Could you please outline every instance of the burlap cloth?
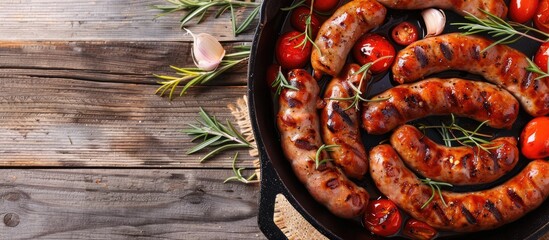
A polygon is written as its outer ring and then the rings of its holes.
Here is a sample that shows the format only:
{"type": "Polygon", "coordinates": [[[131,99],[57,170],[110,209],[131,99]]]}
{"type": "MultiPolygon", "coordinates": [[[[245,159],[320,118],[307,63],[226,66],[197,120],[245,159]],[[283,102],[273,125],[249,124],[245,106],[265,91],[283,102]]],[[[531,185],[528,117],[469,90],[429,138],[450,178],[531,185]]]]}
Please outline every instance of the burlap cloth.
{"type": "MultiPolygon", "coordinates": [[[[289,240],[307,240],[312,239],[319,240],[328,239],[313,227],[289,202],[282,194],[278,194],[275,200],[273,220],[275,224],[289,240]]],[[[248,101],[246,95],[234,104],[229,104],[228,107],[231,111],[232,115],[236,118],[237,124],[240,128],[243,135],[247,140],[255,144],[251,123],[248,112],[248,101]]],[[[259,159],[254,161],[255,172],[260,179],[259,170],[259,159]]],[[[257,148],[249,151],[249,154],[254,157],[258,157],[258,153],[257,148]]],[[[549,232],[539,239],[542,240],[549,240],[549,232]]]]}

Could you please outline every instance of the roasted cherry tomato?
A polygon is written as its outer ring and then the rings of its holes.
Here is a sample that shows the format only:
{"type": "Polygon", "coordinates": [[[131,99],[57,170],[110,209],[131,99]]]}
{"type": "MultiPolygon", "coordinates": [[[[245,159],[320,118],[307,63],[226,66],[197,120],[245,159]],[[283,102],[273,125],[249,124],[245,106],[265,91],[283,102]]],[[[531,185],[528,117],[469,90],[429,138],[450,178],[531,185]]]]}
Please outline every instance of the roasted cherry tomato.
{"type": "Polygon", "coordinates": [[[535,25],[538,29],[547,33],[549,33],[549,0],[540,0],[537,11],[534,17],[533,21],[535,25]]]}
{"type": "Polygon", "coordinates": [[[521,144],[521,150],[523,155],[530,159],[536,159],[549,157],[549,116],[543,116],[541,117],[537,117],[533,119],[526,125],[522,131],[520,138],[521,144]]]}
{"type": "Polygon", "coordinates": [[[404,229],[404,234],[412,239],[421,240],[429,240],[434,238],[437,234],[437,230],[425,223],[421,221],[414,219],[409,219],[406,223],[404,229]]]}
{"type": "Polygon", "coordinates": [[[312,44],[306,40],[304,46],[299,45],[304,42],[305,37],[302,33],[295,31],[291,31],[282,35],[278,40],[276,45],[275,52],[276,58],[279,64],[285,69],[289,70],[291,69],[302,68],[308,64],[312,48],[312,44]]]}
{"type": "Polygon", "coordinates": [[[398,209],[396,205],[391,201],[387,199],[378,199],[370,202],[367,207],[366,212],[364,216],[363,222],[365,227],[373,233],[377,235],[384,236],[388,236],[393,235],[398,232],[400,228],[402,223],[402,219],[401,214],[398,209]]]}
{"type": "MultiPolygon", "coordinates": [[[[318,11],[323,12],[327,12],[332,10],[338,5],[339,1],[340,0],[314,0],[313,8],[318,11]]],[[[307,4],[309,4],[310,6],[311,0],[307,0],[307,4]]]]}
{"type": "Polygon", "coordinates": [[[381,73],[389,69],[394,61],[395,55],[395,49],[387,39],[381,35],[368,33],[362,36],[353,47],[353,55],[356,60],[362,65],[375,61],[380,58],[388,56],[391,56],[387,58],[380,60],[374,64],[370,69],[371,72],[375,74],[381,73]]]}
{"type": "MultiPolygon", "coordinates": [[[[307,18],[309,17],[310,13],[310,9],[307,7],[299,7],[293,10],[291,15],[290,20],[292,27],[298,31],[303,32],[305,31],[307,18]]],[[[313,13],[311,16],[311,22],[310,26],[312,34],[311,38],[314,38],[318,32],[319,28],[320,30],[321,23],[317,15],[313,13]]]]}
{"type": "Polygon", "coordinates": [[[276,91],[276,87],[271,86],[278,76],[278,74],[281,69],[280,70],[280,65],[276,64],[271,64],[267,69],[266,75],[266,79],[268,84],[268,86],[270,86],[272,91],[276,91]]]}
{"type": "Polygon", "coordinates": [[[408,22],[402,22],[400,23],[392,29],[392,37],[394,41],[398,44],[403,45],[408,45],[418,40],[418,31],[417,27],[413,24],[408,22]]]}
{"type": "Polygon", "coordinates": [[[533,17],[536,13],[539,1],[540,0],[512,0],[510,1],[509,10],[509,18],[513,21],[521,23],[525,23],[532,19],[533,17]]]}
{"type": "Polygon", "coordinates": [[[545,42],[540,47],[534,57],[534,61],[539,68],[543,71],[545,72],[549,71],[548,67],[549,49],[549,43],[545,42]]]}

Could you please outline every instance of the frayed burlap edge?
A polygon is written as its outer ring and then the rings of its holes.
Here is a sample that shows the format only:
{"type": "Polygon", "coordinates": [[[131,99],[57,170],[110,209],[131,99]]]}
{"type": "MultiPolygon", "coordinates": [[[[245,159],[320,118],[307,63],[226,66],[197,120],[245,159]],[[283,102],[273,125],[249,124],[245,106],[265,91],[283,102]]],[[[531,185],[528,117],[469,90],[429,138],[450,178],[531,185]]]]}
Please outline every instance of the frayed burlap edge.
{"type": "MultiPolygon", "coordinates": [[[[235,104],[231,103],[226,106],[230,109],[232,115],[236,118],[236,124],[237,124],[243,137],[249,142],[256,147],[250,150],[249,151],[249,155],[253,157],[258,157],[259,155],[255,141],[252,128],[248,110],[248,101],[247,96],[244,95],[243,97],[238,99],[235,104]]],[[[255,168],[255,172],[259,180],[260,178],[260,163],[259,159],[256,159],[252,162],[255,168]]]]}
{"type": "Polygon", "coordinates": [[[296,210],[293,207],[289,202],[282,194],[278,194],[275,199],[274,214],[273,219],[275,224],[284,234],[288,239],[293,240],[302,240],[317,239],[319,240],[324,239],[328,239],[314,228],[310,223],[306,221],[300,213],[296,210]]]}

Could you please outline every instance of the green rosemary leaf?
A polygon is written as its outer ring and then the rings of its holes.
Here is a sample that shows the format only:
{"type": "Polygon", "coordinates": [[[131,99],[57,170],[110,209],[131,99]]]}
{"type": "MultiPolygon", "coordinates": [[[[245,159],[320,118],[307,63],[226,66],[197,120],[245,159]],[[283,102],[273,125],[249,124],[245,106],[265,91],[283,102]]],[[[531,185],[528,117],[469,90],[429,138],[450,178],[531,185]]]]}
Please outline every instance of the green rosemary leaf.
{"type": "Polygon", "coordinates": [[[226,183],[232,181],[238,181],[247,184],[254,183],[258,183],[260,179],[257,179],[257,175],[258,174],[254,173],[248,177],[244,177],[241,172],[246,169],[244,168],[236,168],[236,160],[238,156],[237,152],[233,158],[232,165],[233,174],[235,174],[227,179],[223,182],[226,183]]]}
{"type": "Polygon", "coordinates": [[[260,6],[259,6],[255,8],[250,14],[241,24],[236,30],[235,33],[235,35],[237,35],[245,31],[249,28],[250,25],[257,16],[259,14],[260,6]]]}
{"type": "Polygon", "coordinates": [[[221,136],[215,136],[211,138],[206,140],[203,142],[195,146],[189,150],[187,152],[188,155],[195,153],[201,150],[206,147],[210,146],[213,143],[217,141],[223,137],[221,136]]]}

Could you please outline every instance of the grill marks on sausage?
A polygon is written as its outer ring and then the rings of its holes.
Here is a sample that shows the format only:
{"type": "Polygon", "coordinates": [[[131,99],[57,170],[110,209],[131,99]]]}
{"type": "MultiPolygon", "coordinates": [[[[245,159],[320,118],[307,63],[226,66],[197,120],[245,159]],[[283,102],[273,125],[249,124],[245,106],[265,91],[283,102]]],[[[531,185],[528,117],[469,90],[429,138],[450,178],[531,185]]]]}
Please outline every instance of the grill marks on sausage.
{"type": "Polygon", "coordinates": [[[452,60],[453,58],[453,53],[451,48],[448,44],[447,42],[441,42],[439,45],[440,49],[444,56],[447,60],[452,60]]]}
{"type": "Polygon", "coordinates": [[[486,91],[481,91],[480,95],[482,99],[483,108],[485,109],[489,117],[490,116],[492,115],[491,107],[491,103],[488,101],[488,97],[489,97],[486,91]]]}
{"type": "Polygon", "coordinates": [[[318,147],[316,145],[312,144],[306,139],[298,139],[294,141],[295,146],[301,149],[308,150],[306,151],[311,151],[317,149],[318,147]]]}
{"type": "Polygon", "coordinates": [[[337,178],[333,178],[331,179],[326,182],[326,186],[331,189],[333,189],[337,188],[340,184],[338,179],[337,178]]]}
{"type": "Polygon", "coordinates": [[[494,203],[489,200],[486,200],[485,205],[484,203],[484,208],[488,210],[494,217],[498,222],[502,222],[503,220],[503,218],[501,214],[497,208],[496,208],[494,203]]]}
{"type": "Polygon", "coordinates": [[[525,205],[523,200],[513,189],[509,188],[508,187],[507,192],[506,190],[507,195],[514,204],[516,206],[519,208],[523,208],[525,205]]]}
{"type": "Polygon", "coordinates": [[[433,205],[432,207],[437,216],[438,216],[443,223],[448,225],[450,224],[450,220],[448,218],[445,214],[443,208],[442,210],[438,204],[439,203],[433,203],[433,205]]]}
{"type": "Polygon", "coordinates": [[[467,221],[471,224],[476,225],[478,223],[476,219],[470,211],[463,205],[461,205],[461,212],[465,217],[467,221]]]}
{"type": "MultiPolygon", "coordinates": [[[[332,104],[332,108],[336,114],[337,113],[342,118],[347,125],[351,126],[353,125],[353,121],[350,116],[346,113],[344,109],[341,108],[338,102],[333,102],[332,104]]],[[[332,119],[333,115],[332,113],[329,117],[329,119],[332,119]]]]}
{"type": "Polygon", "coordinates": [[[471,55],[474,60],[480,60],[480,46],[476,45],[473,45],[471,48],[471,55]]]}
{"type": "Polygon", "coordinates": [[[415,54],[416,58],[422,67],[424,67],[428,65],[429,63],[429,61],[424,49],[420,46],[416,46],[414,49],[415,54]]]}

